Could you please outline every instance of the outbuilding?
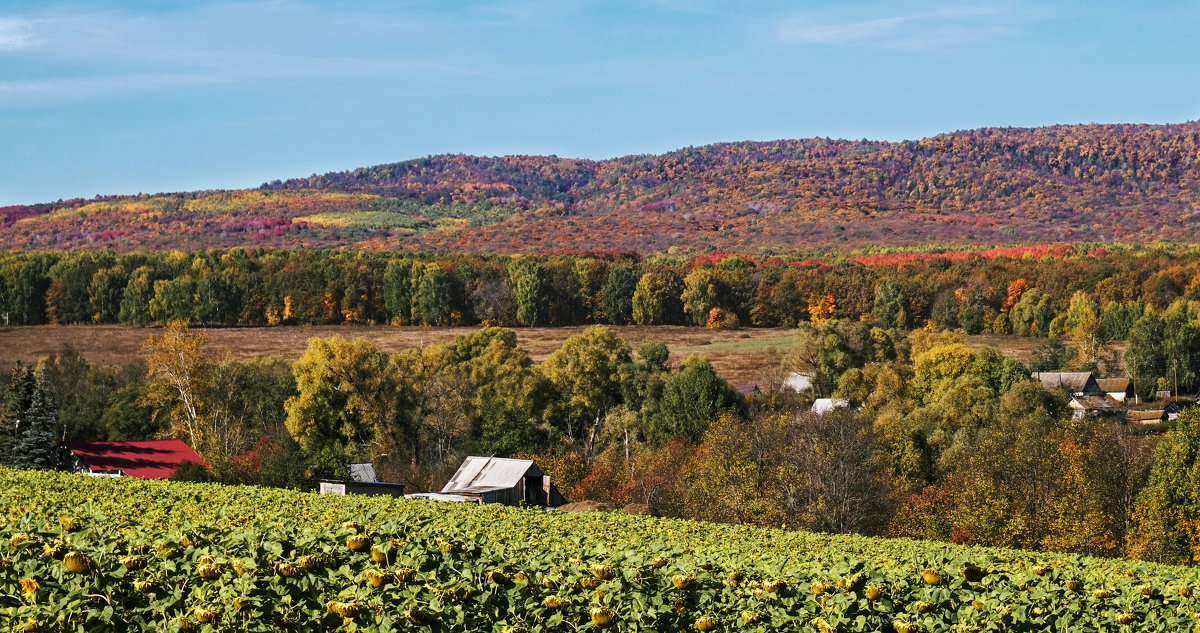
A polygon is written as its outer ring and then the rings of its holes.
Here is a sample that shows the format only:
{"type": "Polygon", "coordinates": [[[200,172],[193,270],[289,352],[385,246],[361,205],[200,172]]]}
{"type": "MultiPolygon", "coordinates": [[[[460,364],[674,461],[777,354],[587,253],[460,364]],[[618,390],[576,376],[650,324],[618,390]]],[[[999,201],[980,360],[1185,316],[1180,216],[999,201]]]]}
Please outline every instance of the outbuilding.
{"type": "Polygon", "coordinates": [[[549,476],[545,475],[532,460],[471,456],[466,459],[440,492],[444,495],[457,495],[488,504],[518,505],[522,503],[550,507],[564,505],[566,501],[552,483],[549,476]]]}
{"type": "Polygon", "coordinates": [[[350,479],[345,480],[337,479],[319,479],[319,493],[326,494],[384,496],[401,497],[405,495],[406,484],[379,481],[372,462],[350,464],[350,479]]]}

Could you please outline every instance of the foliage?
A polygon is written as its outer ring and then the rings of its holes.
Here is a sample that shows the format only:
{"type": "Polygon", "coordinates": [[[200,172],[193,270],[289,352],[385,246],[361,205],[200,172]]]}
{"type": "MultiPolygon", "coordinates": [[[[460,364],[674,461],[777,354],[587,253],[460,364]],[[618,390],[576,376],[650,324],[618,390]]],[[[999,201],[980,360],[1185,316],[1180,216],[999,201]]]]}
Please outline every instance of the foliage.
{"type": "Polygon", "coordinates": [[[1047,629],[1121,631],[1132,621],[1149,630],[1183,630],[1194,626],[1194,569],[1066,555],[1046,556],[1018,550],[956,547],[923,542],[826,535],[621,515],[572,514],[362,497],[316,496],[292,492],[198,484],[91,479],[61,474],[0,470],[0,497],[7,519],[0,533],[8,545],[0,622],[7,628],[50,630],[214,630],[273,631],[278,629],[392,631],[421,627],[439,631],[599,629],[595,622],[611,622],[622,631],[679,631],[709,628],[756,631],[812,629],[877,631],[919,626],[921,631],[948,632],[965,623],[985,630],[1032,631],[1047,629]]]}
{"type": "Polygon", "coordinates": [[[389,460],[401,464],[419,459],[418,426],[411,416],[412,395],[406,386],[399,365],[369,342],[361,338],[349,341],[336,336],[326,339],[314,338],[309,341],[308,349],[293,366],[297,395],[286,400],[287,428],[307,454],[316,460],[317,468],[323,476],[345,477],[350,463],[357,461],[389,460]]]}
{"type": "Polygon", "coordinates": [[[609,328],[602,326],[592,326],[582,333],[568,338],[560,348],[547,357],[542,366],[543,373],[562,394],[566,413],[566,437],[572,441],[584,440],[585,451],[590,453],[601,423],[609,409],[619,403],[621,398],[619,372],[621,366],[631,361],[631,351],[626,343],[609,328]]]}
{"type": "MultiPolygon", "coordinates": [[[[1050,242],[1191,240],[1200,169],[1198,124],[1177,125],[1089,125],[967,130],[899,143],[821,139],[726,143],[682,149],[657,156],[634,156],[597,161],[541,156],[484,157],[444,155],[268,183],[255,190],[103,197],[0,209],[0,250],[110,246],[116,249],[243,246],[396,248],[493,253],[612,251],[649,253],[682,250],[693,253],[741,251],[751,255],[793,252],[797,248],[839,248],[849,241],[884,246],[964,244],[1026,245],[1050,242]]],[[[909,253],[861,253],[869,261],[892,265],[909,261],[909,253]]]]}
{"type": "Polygon", "coordinates": [[[1180,415],[1173,430],[1167,433],[1158,447],[1149,480],[1138,496],[1134,515],[1135,525],[1130,535],[1129,551],[1131,555],[1149,560],[1179,563],[1194,563],[1200,555],[1200,540],[1197,529],[1200,522],[1200,413],[1193,409],[1180,415]]]}

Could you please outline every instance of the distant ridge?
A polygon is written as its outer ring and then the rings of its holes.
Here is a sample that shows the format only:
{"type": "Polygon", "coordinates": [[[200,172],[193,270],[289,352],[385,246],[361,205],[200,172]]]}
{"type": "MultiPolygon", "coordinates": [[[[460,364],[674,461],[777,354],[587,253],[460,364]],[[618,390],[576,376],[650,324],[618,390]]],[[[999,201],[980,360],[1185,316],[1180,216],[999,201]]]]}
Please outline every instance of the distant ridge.
{"type": "Polygon", "coordinates": [[[1192,241],[1200,224],[1200,122],[1166,125],[1123,124],[977,129],[898,143],[818,139],[726,143],[598,161],[541,156],[486,157],[443,155],[269,183],[253,190],[164,194],[0,208],[0,249],[113,248],[117,250],[246,246],[347,247],[482,252],[699,252],[711,249],[752,254],[781,254],[828,248],[946,244],[1022,245],[1035,243],[1192,241]]]}

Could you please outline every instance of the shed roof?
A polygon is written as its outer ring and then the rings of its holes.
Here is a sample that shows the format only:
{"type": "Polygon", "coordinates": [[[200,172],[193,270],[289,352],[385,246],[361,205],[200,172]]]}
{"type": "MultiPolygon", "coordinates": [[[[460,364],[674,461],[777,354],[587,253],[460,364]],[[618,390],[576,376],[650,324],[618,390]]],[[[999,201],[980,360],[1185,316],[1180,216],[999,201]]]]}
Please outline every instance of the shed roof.
{"type": "Polygon", "coordinates": [[[466,458],[454,475],[441,490],[442,493],[472,493],[477,494],[497,490],[510,489],[516,487],[524,476],[529,475],[542,476],[541,472],[531,460],[471,456],[466,458]]]}
{"type": "Polygon", "coordinates": [[[68,442],[64,445],[86,466],[93,471],[119,471],[127,476],[151,479],[168,479],[181,463],[188,461],[207,466],[201,457],[181,439],[111,442],[68,442]]]}
{"type": "Polygon", "coordinates": [[[1167,416],[1165,410],[1131,410],[1127,411],[1127,419],[1131,422],[1137,423],[1156,422],[1164,420],[1167,416]]]}
{"type": "Polygon", "coordinates": [[[1105,378],[1095,380],[1100,388],[1107,393],[1121,393],[1126,392],[1130,383],[1130,379],[1126,378],[1105,378]]]}
{"type": "Polygon", "coordinates": [[[751,397],[754,393],[759,391],[758,385],[755,383],[742,383],[735,385],[735,388],[743,397],[751,397]]]}

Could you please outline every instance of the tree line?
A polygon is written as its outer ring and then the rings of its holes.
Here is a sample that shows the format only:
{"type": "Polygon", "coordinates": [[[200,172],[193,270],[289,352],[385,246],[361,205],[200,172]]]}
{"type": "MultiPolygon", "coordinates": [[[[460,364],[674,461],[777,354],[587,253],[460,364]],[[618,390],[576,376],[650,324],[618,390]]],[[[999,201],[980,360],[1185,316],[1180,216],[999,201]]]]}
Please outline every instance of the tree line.
{"type": "Polygon", "coordinates": [[[360,323],[364,324],[537,326],[607,324],[785,327],[832,317],[855,320],[870,316],[895,327],[963,328],[970,334],[990,332],[1050,336],[1079,294],[1093,303],[1108,336],[1122,339],[1145,305],[1162,310],[1177,298],[1200,299],[1200,251],[1190,248],[1110,248],[1010,249],[980,253],[904,254],[856,257],[832,256],[827,261],[762,259],[716,253],[697,257],[620,255],[587,256],[453,255],[309,250],[235,249],[206,251],[118,253],[104,251],[0,253],[0,312],[10,325],[113,323],[144,325],[179,320],[205,326],[360,323]]]}
{"type": "MultiPolygon", "coordinates": [[[[700,257],[411,255],[397,253],[248,249],[189,253],[81,251],[76,253],[14,252],[0,254],[0,316],[10,325],[113,323],[142,326],[180,320],[195,326],[266,326],[296,324],[349,324],[557,326],[590,324],[687,325],[702,327],[788,327],[834,319],[853,321],[870,319],[891,328],[963,329],[967,334],[994,333],[1071,340],[1076,366],[1131,374],[1144,394],[1153,393],[1169,375],[1172,389],[1200,390],[1200,364],[1186,302],[1200,300],[1200,251],[1188,249],[1110,248],[1033,250],[1024,254],[896,254],[878,257],[842,258],[830,262],[763,260],[719,253],[700,257]],[[1140,339],[1127,366],[1121,366],[1111,342],[1140,339]]],[[[1066,362],[1050,342],[1037,369],[1051,369],[1066,362]]]]}

